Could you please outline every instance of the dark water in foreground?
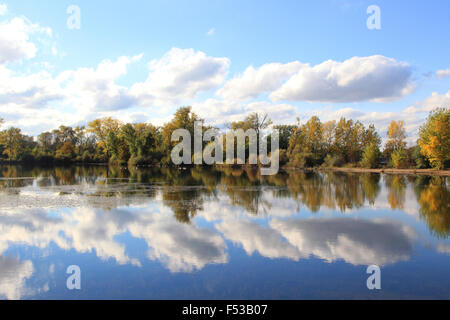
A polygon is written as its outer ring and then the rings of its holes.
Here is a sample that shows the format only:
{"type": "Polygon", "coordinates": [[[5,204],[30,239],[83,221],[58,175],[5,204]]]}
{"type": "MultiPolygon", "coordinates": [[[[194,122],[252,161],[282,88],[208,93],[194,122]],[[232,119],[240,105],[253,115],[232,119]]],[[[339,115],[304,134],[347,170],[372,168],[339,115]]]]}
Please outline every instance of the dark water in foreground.
{"type": "Polygon", "coordinates": [[[258,176],[258,171],[198,168],[183,170],[157,169],[131,170],[101,167],[31,168],[0,166],[0,298],[10,299],[311,299],[450,298],[450,191],[448,178],[419,176],[365,174],[289,172],[267,177],[258,176]],[[368,290],[366,267],[373,264],[381,267],[381,290],[368,290]],[[81,270],[81,290],[68,290],[66,268],[77,264],[81,270]]]}

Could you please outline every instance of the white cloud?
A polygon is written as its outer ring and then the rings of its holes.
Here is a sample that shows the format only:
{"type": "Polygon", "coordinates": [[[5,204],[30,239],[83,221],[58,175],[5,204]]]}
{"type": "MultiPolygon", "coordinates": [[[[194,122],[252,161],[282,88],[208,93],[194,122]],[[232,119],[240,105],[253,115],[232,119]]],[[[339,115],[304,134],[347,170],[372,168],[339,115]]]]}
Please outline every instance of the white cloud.
{"type": "Polygon", "coordinates": [[[149,259],[162,261],[171,272],[190,272],[201,269],[208,264],[220,264],[225,263],[229,260],[226,251],[227,247],[225,241],[215,232],[207,229],[201,228],[193,224],[184,224],[180,223],[170,215],[170,211],[163,214],[156,214],[146,215],[142,221],[134,223],[130,227],[130,231],[133,236],[144,239],[149,247],[147,255],[149,259]]]}
{"type": "Polygon", "coordinates": [[[0,104],[7,109],[17,110],[19,108],[42,109],[51,101],[63,98],[62,91],[58,83],[48,72],[44,71],[28,75],[20,75],[0,65],[0,104]]]}
{"type": "Polygon", "coordinates": [[[274,63],[266,64],[257,69],[252,66],[248,67],[243,73],[226,82],[224,86],[216,92],[218,95],[226,99],[246,100],[258,97],[260,94],[270,92],[279,88],[286,79],[296,73],[303,66],[299,61],[287,63],[288,64],[274,63]]]}
{"type": "MultiPolygon", "coordinates": [[[[131,57],[120,57],[113,61],[105,60],[93,67],[82,67],[53,75],[47,71],[32,73],[19,73],[6,63],[35,57],[38,50],[37,44],[46,44],[40,41],[33,42],[31,35],[35,33],[51,36],[52,30],[32,23],[23,16],[0,24],[0,116],[6,120],[5,126],[21,127],[25,133],[35,135],[47,130],[51,130],[61,125],[79,125],[99,117],[110,116],[127,121],[150,121],[160,125],[171,118],[166,109],[181,105],[193,105],[193,110],[209,123],[220,126],[239,120],[253,112],[266,112],[276,123],[294,123],[300,108],[286,103],[272,103],[268,101],[241,101],[256,98],[263,94],[269,94],[275,100],[281,99],[328,100],[339,101],[390,98],[404,93],[412,88],[410,77],[411,71],[409,65],[381,56],[375,56],[363,58],[353,58],[343,62],[328,61],[313,67],[297,61],[285,64],[269,63],[256,68],[250,66],[241,74],[225,82],[230,63],[228,58],[209,57],[203,52],[192,49],[173,48],[162,57],[149,63],[149,74],[145,81],[132,84],[128,87],[118,84],[119,79],[126,74],[130,64],[141,60],[142,55],[131,57]],[[223,85],[216,93],[224,99],[208,99],[199,102],[195,100],[200,93],[215,89],[223,85]],[[152,109],[158,114],[147,115],[148,107],[162,106],[167,108],[152,109]]],[[[442,95],[434,93],[420,107],[416,105],[401,112],[364,112],[350,108],[334,110],[325,109],[308,112],[318,114],[325,120],[334,117],[346,116],[375,124],[382,133],[393,118],[405,119],[412,142],[416,139],[416,131],[423,118],[419,114],[435,105],[448,104],[450,94],[442,95]]],[[[50,43],[49,53],[57,54],[55,43],[50,43]]]]}
{"type": "Polygon", "coordinates": [[[38,50],[35,44],[31,41],[30,36],[34,33],[44,33],[50,36],[52,32],[51,29],[41,27],[37,24],[31,23],[27,18],[17,17],[9,21],[0,22],[0,64],[4,64],[10,62],[19,61],[23,59],[29,59],[35,57],[38,50]]]}
{"type": "Polygon", "coordinates": [[[137,83],[133,85],[130,92],[139,100],[141,105],[147,106],[156,105],[166,105],[171,102],[174,104],[183,101],[195,98],[198,93],[210,90],[215,88],[222,84],[228,72],[230,62],[228,58],[221,58],[209,57],[205,53],[191,49],[185,49],[173,48],[159,60],[154,60],[149,64],[150,74],[144,83],[137,83]]]}
{"type": "Polygon", "coordinates": [[[446,92],[448,93],[441,94],[434,92],[428,97],[422,101],[417,102],[413,105],[406,108],[398,113],[387,113],[387,115],[394,114],[396,118],[399,118],[405,120],[406,128],[408,134],[414,138],[414,143],[418,137],[418,132],[419,128],[424,121],[427,116],[428,116],[429,112],[437,108],[450,108],[450,91],[446,92]]]}
{"type": "Polygon", "coordinates": [[[33,265],[31,261],[27,261],[21,262],[20,260],[13,258],[0,256],[0,297],[2,296],[10,300],[19,300],[26,292],[25,281],[31,277],[34,270],[33,265]]]}
{"type": "MultiPolygon", "coordinates": [[[[92,202],[89,207],[81,207],[58,213],[58,217],[51,217],[49,213],[51,209],[46,210],[8,209],[3,209],[0,215],[0,224],[2,231],[0,235],[0,254],[8,249],[10,245],[17,243],[42,249],[47,248],[51,242],[64,250],[74,250],[79,253],[86,253],[93,252],[102,260],[114,259],[120,265],[129,264],[137,266],[141,265],[139,260],[128,255],[124,244],[117,240],[118,236],[128,231],[133,237],[144,240],[148,246],[147,258],[161,262],[172,272],[189,272],[202,269],[206,264],[226,263],[228,259],[226,251],[227,247],[225,242],[216,232],[199,227],[194,224],[182,224],[174,218],[171,210],[161,205],[146,211],[138,211],[122,209],[113,209],[107,212],[99,209],[94,209],[92,202]]],[[[84,197],[75,196],[67,201],[72,206],[77,206],[81,204],[84,197]]],[[[101,198],[100,202],[104,205],[105,198],[101,198]]],[[[60,205],[64,199],[59,199],[60,205]]]]}
{"type": "Polygon", "coordinates": [[[368,265],[375,264],[381,266],[409,259],[413,251],[413,240],[416,234],[413,229],[392,221],[376,220],[365,220],[335,218],[305,219],[274,220],[268,224],[276,230],[294,246],[298,249],[302,255],[307,257],[311,255],[331,262],[341,259],[353,265],[368,265]]]}
{"type": "Polygon", "coordinates": [[[108,112],[117,113],[111,115],[118,117],[118,111],[127,109],[137,104],[137,99],[129,94],[129,89],[116,84],[117,79],[126,74],[128,65],[140,59],[141,55],[133,57],[120,57],[115,61],[104,60],[95,68],[83,68],[65,71],[54,77],[46,71],[28,74],[20,74],[0,65],[0,116],[6,120],[6,124],[24,129],[26,133],[37,134],[45,130],[51,130],[62,125],[72,125],[104,116],[108,112]]]}
{"type": "Polygon", "coordinates": [[[422,104],[422,111],[427,111],[427,112],[431,111],[436,108],[443,107],[450,107],[450,90],[446,93],[441,95],[436,92],[433,92],[431,96],[424,100],[422,104]]]}
{"type": "Polygon", "coordinates": [[[439,70],[436,72],[436,76],[439,78],[445,78],[450,76],[450,69],[447,69],[443,70],[439,70]]]}
{"type": "Polygon", "coordinates": [[[450,254],[450,244],[444,243],[439,243],[436,247],[437,251],[441,253],[448,254],[450,254]]]}
{"type": "Polygon", "coordinates": [[[244,220],[228,219],[217,225],[216,226],[217,230],[221,232],[225,237],[233,242],[233,243],[241,245],[248,255],[251,255],[255,252],[259,252],[262,256],[270,258],[287,258],[298,261],[302,256],[295,246],[283,240],[280,234],[276,230],[266,227],[264,227],[254,222],[244,220]]]}
{"type": "Polygon", "coordinates": [[[120,57],[115,61],[105,60],[98,65],[97,69],[87,68],[80,68],[74,71],[68,71],[64,72],[57,77],[58,81],[65,85],[64,90],[66,101],[87,113],[97,111],[111,111],[125,109],[129,108],[137,103],[136,98],[130,94],[128,88],[117,85],[115,82],[119,77],[125,75],[127,71],[127,67],[130,63],[138,61],[142,58],[142,54],[134,57],[120,57]]]}
{"type": "Polygon", "coordinates": [[[414,87],[411,79],[412,69],[406,62],[399,62],[394,59],[377,55],[366,57],[354,57],[343,62],[329,60],[315,66],[304,66],[284,84],[278,89],[271,93],[270,97],[275,101],[284,100],[318,102],[332,102],[385,101],[399,98],[413,91],[414,87]]]}
{"type": "Polygon", "coordinates": [[[207,33],[208,36],[211,36],[215,34],[215,28],[211,28],[207,33]]]}
{"type": "Polygon", "coordinates": [[[295,121],[295,118],[298,114],[297,108],[287,104],[273,104],[269,102],[260,101],[249,103],[240,103],[236,101],[208,99],[206,101],[192,104],[193,111],[203,118],[209,123],[218,126],[222,126],[230,123],[234,121],[240,121],[248,115],[254,112],[265,113],[272,119],[275,124],[280,123],[291,123],[295,121]]]}

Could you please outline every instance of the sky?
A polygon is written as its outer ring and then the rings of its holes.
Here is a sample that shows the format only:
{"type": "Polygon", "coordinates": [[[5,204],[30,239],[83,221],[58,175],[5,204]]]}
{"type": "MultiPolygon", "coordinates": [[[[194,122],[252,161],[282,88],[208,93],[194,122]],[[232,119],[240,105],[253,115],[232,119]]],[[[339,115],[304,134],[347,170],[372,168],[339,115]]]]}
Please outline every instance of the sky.
{"type": "Polygon", "coordinates": [[[12,126],[21,128],[24,133],[35,136],[63,125],[85,125],[94,119],[110,116],[125,122],[150,122],[158,126],[168,122],[179,106],[192,106],[194,112],[215,126],[222,127],[253,112],[268,113],[275,124],[304,122],[314,115],[325,121],[346,117],[376,126],[382,137],[386,137],[387,128],[391,120],[404,120],[410,144],[416,141],[419,128],[434,107],[450,107],[450,2],[446,0],[424,1],[362,1],[328,0],[314,1],[224,0],[186,1],[158,0],[152,1],[18,0],[10,1],[0,0],[0,117],[5,120],[2,129],[12,126]],[[367,10],[374,6],[380,11],[367,10]]]}

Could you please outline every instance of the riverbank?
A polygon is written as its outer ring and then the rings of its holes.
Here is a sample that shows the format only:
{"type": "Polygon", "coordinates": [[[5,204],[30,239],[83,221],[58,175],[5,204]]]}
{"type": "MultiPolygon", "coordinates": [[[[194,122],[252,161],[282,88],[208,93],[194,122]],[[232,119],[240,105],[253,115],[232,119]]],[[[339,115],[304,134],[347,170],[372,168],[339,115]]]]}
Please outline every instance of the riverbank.
{"type": "MultiPolygon", "coordinates": [[[[383,168],[376,169],[362,168],[334,167],[322,167],[302,168],[283,166],[279,170],[288,171],[307,171],[322,172],[331,171],[335,172],[366,173],[376,173],[395,174],[418,175],[441,176],[450,176],[450,170],[424,169],[405,169],[383,168]]],[[[11,165],[40,166],[44,167],[61,166],[65,166],[69,167],[73,165],[76,166],[115,166],[110,163],[101,162],[95,163],[90,163],[76,162],[70,163],[64,162],[42,163],[38,162],[26,163],[19,161],[0,161],[0,165],[5,166],[11,165]]],[[[221,168],[236,168],[234,169],[245,168],[257,169],[261,166],[245,164],[243,165],[235,164],[227,165],[226,163],[221,165],[214,165],[214,167],[221,168]]],[[[156,167],[162,167],[161,165],[155,164],[150,165],[142,165],[132,166],[137,168],[156,167]]],[[[182,166],[172,166],[180,169],[197,166],[195,165],[186,165],[182,166]]]]}
{"type": "Polygon", "coordinates": [[[317,171],[326,171],[343,172],[366,173],[377,173],[396,174],[419,175],[444,176],[450,176],[450,170],[423,169],[402,169],[384,168],[378,169],[358,168],[354,168],[334,167],[330,168],[322,167],[302,169],[296,168],[282,168],[288,170],[294,170],[317,171]]]}

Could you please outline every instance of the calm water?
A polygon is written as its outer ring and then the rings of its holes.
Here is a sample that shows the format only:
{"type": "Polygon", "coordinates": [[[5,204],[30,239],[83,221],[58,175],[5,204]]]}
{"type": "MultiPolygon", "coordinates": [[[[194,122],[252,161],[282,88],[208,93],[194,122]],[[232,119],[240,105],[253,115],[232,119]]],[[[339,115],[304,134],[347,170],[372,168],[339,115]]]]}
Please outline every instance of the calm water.
{"type": "Polygon", "coordinates": [[[293,299],[354,298],[382,299],[399,298],[450,298],[450,191],[448,178],[396,175],[290,172],[268,177],[259,176],[257,171],[232,169],[215,170],[203,168],[181,170],[157,169],[131,170],[101,167],[33,168],[1,166],[0,171],[0,297],[4,299],[293,299]],[[381,290],[367,290],[367,266],[373,264],[381,267],[381,290]],[[81,290],[68,290],[66,268],[77,264],[81,270],[81,290]]]}

